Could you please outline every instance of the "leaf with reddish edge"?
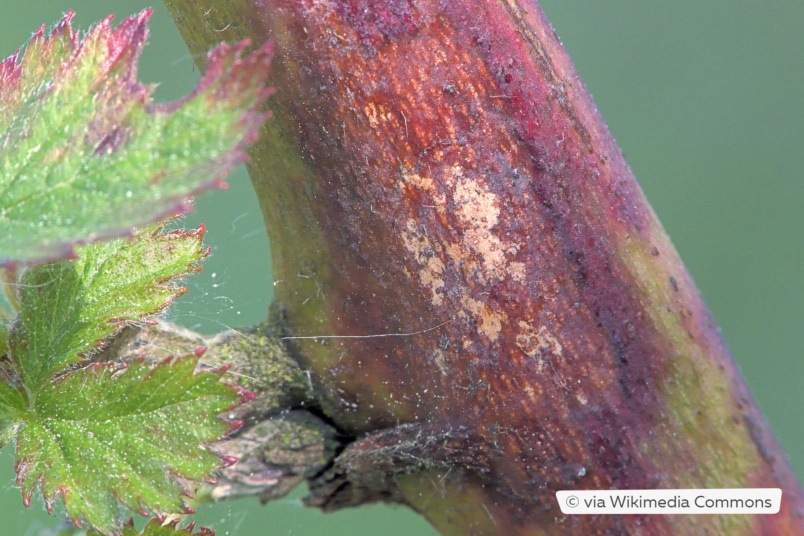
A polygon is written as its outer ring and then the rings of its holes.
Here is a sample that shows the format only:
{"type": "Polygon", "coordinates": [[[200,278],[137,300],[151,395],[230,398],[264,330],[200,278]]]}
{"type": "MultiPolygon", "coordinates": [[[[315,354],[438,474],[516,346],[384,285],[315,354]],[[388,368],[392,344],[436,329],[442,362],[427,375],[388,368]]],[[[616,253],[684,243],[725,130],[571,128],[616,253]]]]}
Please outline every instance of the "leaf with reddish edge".
{"type": "Polygon", "coordinates": [[[237,424],[221,420],[218,415],[240,402],[241,398],[237,391],[219,382],[224,370],[195,372],[199,357],[192,355],[151,365],[139,360],[126,367],[113,364],[96,364],[69,373],[44,388],[21,419],[21,429],[17,437],[16,470],[26,506],[38,485],[49,509],[58,495],[62,496],[68,515],[79,524],[83,518],[103,534],[111,534],[119,528],[120,514],[118,503],[130,510],[163,514],[191,512],[181,495],[189,495],[178,480],[202,481],[226,462],[207,446],[227,436],[237,424]]]}
{"type": "MultiPolygon", "coordinates": [[[[183,528],[178,528],[179,520],[174,520],[164,525],[159,519],[152,519],[144,528],[142,532],[138,531],[134,526],[133,520],[129,520],[123,528],[119,536],[215,536],[215,532],[208,528],[204,527],[200,527],[196,530],[194,522],[183,528]]],[[[94,530],[89,530],[85,536],[102,536],[94,530]]]]}
{"type": "Polygon", "coordinates": [[[276,40],[278,49],[269,80],[279,91],[271,103],[276,113],[248,164],[271,237],[275,296],[296,355],[318,380],[323,409],[338,427],[363,439],[347,449],[366,463],[341,466],[343,482],[316,482],[317,504],[330,509],[377,500],[397,500],[426,515],[443,534],[795,534],[804,532],[804,496],[792,470],[739,373],[703,301],[539,6],[531,0],[245,1],[227,5],[211,0],[166,0],[193,53],[219,39],[276,40]],[[559,510],[554,492],[561,489],[776,487],[783,488],[781,513],[771,516],[564,516],[559,510]]]}
{"type": "Polygon", "coordinates": [[[43,27],[35,33],[22,57],[16,54],[0,64],[0,264],[26,263],[68,256],[75,244],[126,234],[132,227],[188,210],[190,196],[213,186],[222,187],[225,175],[244,158],[244,151],[267,116],[257,110],[270,91],[263,89],[271,52],[269,45],[245,57],[243,45],[222,45],[208,55],[208,67],[191,96],[166,106],[151,103],[151,87],[137,83],[137,62],[147,37],[148,10],[111,28],[111,16],[91,29],[82,39],[70,26],[71,11],[46,38],[43,27]]]}
{"type": "Polygon", "coordinates": [[[209,252],[202,247],[204,226],[195,231],[176,231],[162,234],[162,224],[141,231],[131,240],[119,239],[77,247],[74,253],[76,259],[38,265],[23,271],[18,282],[19,296],[19,314],[12,327],[10,339],[10,355],[25,390],[32,399],[43,384],[49,381],[54,373],[79,361],[128,321],[139,321],[162,310],[177,296],[187,290],[174,284],[176,279],[199,270],[198,262],[209,252]]]}

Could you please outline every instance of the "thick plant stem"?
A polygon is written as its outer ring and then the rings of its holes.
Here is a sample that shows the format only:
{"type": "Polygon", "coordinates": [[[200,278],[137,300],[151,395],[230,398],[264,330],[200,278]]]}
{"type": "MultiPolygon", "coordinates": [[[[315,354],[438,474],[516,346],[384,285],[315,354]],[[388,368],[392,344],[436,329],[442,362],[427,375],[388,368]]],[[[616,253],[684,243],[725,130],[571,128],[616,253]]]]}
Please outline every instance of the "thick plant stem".
{"type": "Polygon", "coordinates": [[[314,503],[326,509],[384,499],[405,503],[424,514],[443,534],[759,534],[792,534],[804,530],[804,502],[792,470],[750,394],[693,283],[538,4],[527,0],[450,1],[234,0],[230,2],[166,0],[192,52],[197,55],[220,39],[277,42],[270,82],[277,90],[270,120],[248,166],[264,212],[272,244],[277,301],[294,355],[311,374],[319,404],[341,432],[360,437],[314,485],[314,503]],[[782,487],[782,512],[772,516],[563,516],[557,507],[556,489],[721,488],[725,487],[782,487]]]}

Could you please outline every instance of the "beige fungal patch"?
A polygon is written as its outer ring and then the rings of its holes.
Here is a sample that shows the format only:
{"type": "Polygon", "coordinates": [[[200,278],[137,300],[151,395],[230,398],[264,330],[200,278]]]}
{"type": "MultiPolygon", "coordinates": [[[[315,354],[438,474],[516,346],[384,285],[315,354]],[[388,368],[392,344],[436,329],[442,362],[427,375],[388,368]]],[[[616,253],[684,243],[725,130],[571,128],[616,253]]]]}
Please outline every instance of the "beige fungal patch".
{"type": "Polygon", "coordinates": [[[419,276],[422,284],[431,289],[433,294],[431,300],[434,305],[442,305],[442,295],[437,291],[445,285],[441,276],[445,268],[443,263],[438,257],[431,257],[423,268],[419,272],[419,276]]]}
{"type": "Polygon", "coordinates": [[[463,296],[462,303],[465,309],[471,313],[478,322],[478,333],[485,335],[490,341],[494,342],[498,339],[503,323],[507,318],[505,314],[497,311],[493,311],[487,306],[481,302],[473,299],[467,296],[463,296]]]}
{"type": "Polygon", "coordinates": [[[536,332],[532,325],[524,321],[518,322],[519,332],[516,337],[516,344],[525,355],[535,360],[538,372],[543,372],[546,356],[551,355],[559,358],[563,356],[563,347],[555,336],[544,326],[540,326],[536,332]]]}
{"type": "Polygon", "coordinates": [[[425,192],[432,198],[432,204],[438,212],[443,213],[446,207],[446,199],[444,193],[439,193],[436,187],[435,182],[431,177],[423,176],[413,172],[409,169],[403,167],[401,171],[401,179],[399,183],[399,187],[415,188],[425,192]]]}
{"type": "Polygon", "coordinates": [[[419,175],[419,174],[408,171],[403,171],[402,176],[402,181],[406,184],[413,186],[431,193],[435,193],[435,184],[432,178],[419,175]]]}
{"type": "Polygon", "coordinates": [[[450,172],[456,183],[454,198],[458,206],[458,214],[465,222],[479,229],[490,229],[498,223],[500,211],[498,206],[499,201],[496,195],[491,192],[483,185],[477,181],[468,180],[463,177],[461,167],[456,165],[451,168],[450,172]]]}
{"type": "Polygon", "coordinates": [[[445,250],[448,256],[460,266],[462,267],[465,274],[473,274],[477,269],[477,263],[472,260],[469,252],[463,247],[461,243],[451,243],[446,245],[445,250]]]}
{"type": "Polygon", "coordinates": [[[406,227],[402,232],[401,237],[406,248],[409,252],[413,253],[418,261],[423,254],[423,245],[425,242],[429,243],[427,237],[418,232],[417,224],[414,219],[409,218],[406,223],[406,227]]]}
{"type": "Polygon", "coordinates": [[[575,391],[575,396],[578,401],[581,405],[587,405],[588,401],[588,399],[586,395],[581,391],[575,391]]]}
{"type": "Polygon", "coordinates": [[[363,110],[371,128],[376,129],[380,124],[389,122],[392,118],[391,114],[382,106],[370,102],[365,105],[363,110]]]}
{"type": "Polygon", "coordinates": [[[402,239],[406,249],[412,253],[420,266],[418,273],[421,284],[432,291],[431,302],[435,305],[442,305],[442,297],[438,290],[445,286],[442,276],[446,267],[442,260],[436,256],[429,239],[418,231],[418,227],[414,219],[410,218],[406,224],[406,229],[402,231],[402,239]]]}
{"type": "Polygon", "coordinates": [[[446,357],[444,351],[439,348],[433,354],[433,360],[443,376],[448,376],[448,369],[446,361],[446,357]]]}
{"type": "MultiPolygon", "coordinates": [[[[495,279],[502,279],[506,263],[503,243],[493,229],[497,225],[499,218],[498,198],[477,181],[461,180],[456,183],[454,195],[458,215],[466,229],[464,239],[474,253],[478,255],[483,269],[483,274],[486,280],[495,279]]],[[[458,173],[459,168],[453,168],[453,174],[458,173]]]]}
{"type": "Polygon", "coordinates": [[[456,207],[456,214],[460,220],[464,229],[464,243],[460,248],[464,251],[448,250],[453,259],[467,259],[471,255],[479,260],[479,269],[475,272],[480,282],[485,283],[510,277],[518,282],[525,283],[525,265],[521,263],[510,263],[505,256],[518,253],[520,245],[505,243],[498,235],[496,228],[499,222],[501,201],[497,195],[488,190],[483,182],[465,179],[459,166],[453,166],[449,172],[455,185],[453,197],[456,207]]]}
{"type": "Polygon", "coordinates": [[[513,262],[508,265],[508,273],[516,282],[524,284],[526,280],[527,272],[525,263],[519,262],[513,262]]]}
{"type": "Polygon", "coordinates": [[[377,107],[372,103],[368,103],[364,109],[364,113],[369,122],[369,124],[372,128],[376,128],[379,123],[377,116],[378,116],[377,107]]]}

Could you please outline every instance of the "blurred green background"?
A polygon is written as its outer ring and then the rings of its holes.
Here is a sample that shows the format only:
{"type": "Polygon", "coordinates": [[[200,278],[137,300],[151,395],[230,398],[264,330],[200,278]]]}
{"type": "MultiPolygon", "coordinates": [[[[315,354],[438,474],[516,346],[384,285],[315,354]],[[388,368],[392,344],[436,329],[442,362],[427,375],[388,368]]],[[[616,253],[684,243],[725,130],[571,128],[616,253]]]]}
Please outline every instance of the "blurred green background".
{"type": "MultiPolygon", "coordinates": [[[[706,299],[748,382],[801,479],[804,475],[804,308],[803,250],[804,148],[804,3],[788,1],[758,4],[728,1],[651,3],[634,0],[613,2],[548,0],[541,2],[661,219],[706,299]]],[[[271,294],[269,248],[260,212],[243,169],[229,179],[230,189],[202,195],[184,226],[208,225],[207,243],[214,249],[202,272],[187,281],[190,291],[170,309],[172,320],[209,334],[230,327],[251,325],[264,319],[271,294]]],[[[76,11],[74,26],[83,29],[113,12],[118,18],[152,7],[151,39],[141,61],[140,80],[158,84],[157,101],[175,100],[189,92],[200,74],[162,4],[139,0],[2,0],[0,7],[0,57],[13,53],[41,23],[52,26],[68,8],[76,11]]],[[[302,507],[300,489],[292,497],[261,508],[256,500],[243,500],[201,509],[198,520],[217,529],[218,535],[434,535],[424,520],[404,509],[380,506],[327,515],[302,507]]],[[[12,450],[7,446],[0,455],[0,534],[34,536],[58,522],[44,513],[40,503],[25,511],[13,482],[12,450]]]]}

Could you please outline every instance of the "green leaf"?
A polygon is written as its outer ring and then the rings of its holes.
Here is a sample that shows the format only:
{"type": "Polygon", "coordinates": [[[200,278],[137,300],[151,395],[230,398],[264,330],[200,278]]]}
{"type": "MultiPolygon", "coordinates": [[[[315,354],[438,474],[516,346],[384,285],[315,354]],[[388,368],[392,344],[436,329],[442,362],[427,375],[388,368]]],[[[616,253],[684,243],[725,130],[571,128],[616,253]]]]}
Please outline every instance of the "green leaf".
{"type": "Polygon", "coordinates": [[[136,82],[136,64],[147,37],[148,10],[112,29],[110,18],[92,28],[83,39],[70,28],[70,12],[47,38],[41,28],[31,40],[22,59],[15,55],[0,63],[0,264],[51,260],[69,255],[75,244],[125,234],[133,227],[187,210],[191,194],[222,183],[222,179],[240,160],[266,116],[256,111],[269,92],[263,88],[271,49],[267,46],[243,58],[244,43],[235,47],[223,45],[209,55],[206,71],[194,92],[186,100],[168,105],[153,105],[150,95],[152,88],[136,82]]]}
{"type": "Polygon", "coordinates": [[[14,439],[19,428],[19,419],[22,413],[26,410],[27,402],[23,393],[4,381],[0,381],[0,449],[14,439]]]}
{"type": "MultiPolygon", "coordinates": [[[[187,528],[177,528],[178,520],[171,521],[163,525],[158,519],[152,519],[144,528],[141,532],[136,529],[131,519],[123,528],[119,536],[215,536],[215,532],[210,529],[205,527],[200,527],[196,532],[195,527],[195,523],[191,523],[187,528]]],[[[82,536],[102,536],[96,531],[91,529],[85,532],[82,532],[82,536]]]]}
{"type": "MultiPolygon", "coordinates": [[[[185,528],[177,528],[178,520],[162,525],[158,520],[154,519],[148,523],[142,532],[138,532],[134,526],[132,519],[124,526],[120,536],[215,536],[214,532],[208,528],[202,527],[196,532],[194,523],[185,528]]],[[[96,531],[92,530],[87,532],[86,536],[101,536],[96,531]]]]}
{"type": "Polygon", "coordinates": [[[7,318],[4,310],[0,307],[0,359],[7,355],[9,350],[10,330],[10,323],[7,318]]]}
{"type": "MultiPolygon", "coordinates": [[[[215,532],[210,529],[205,527],[201,527],[196,531],[194,522],[184,528],[178,528],[179,519],[163,523],[158,519],[154,519],[150,520],[141,532],[136,529],[132,518],[123,527],[120,536],[215,536],[215,532]]],[[[85,530],[73,526],[63,528],[51,536],[102,536],[102,534],[93,529],[85,530]]]]}
{"type": "Polygon", "coordinates": [[[174,232],[160,235],[161,227],[154,227],[130,240],[119,239],[76,248],[76,260],[39,265],[24,271],[20,279],[20,308],[18,318],[12,329],[10,344],[12,358],[25,388],[33,396],[58,371],[81,360],[82,356],[94,350],[103,339],[109,336],[127,321],[136,321],[159,311],[187,289],[168,284],[171,280],[197,270],[197,263],[206,253],[202,248],[203,226],[194,232],[174,232]]]}
{"type": "Polygon", "coordinates": [[[192,355],[152,366],[140,361],[126,368],[109,364],[96,364],[71,372],[55,382],[47,385],[25,417],[17,439],[17,469],[24,500],[28,504],[35,488],[40,485],[46,504],[50,507],[58,494],[62,495],[68,515],[76,522],[83,518],[103,534],[112,534],[120,525],[119,503],[131,510],[162,514],[189,512],[181,496],[184,491],[178,479],[201,481],[221,466],[221,458],[204,446],[222,439],[232,428],[232,424],[223,421],[216,416],[239,402],[240,396],[236,390],[219,382],[223,371],[194,373],[199,357],[192,355]]]}

